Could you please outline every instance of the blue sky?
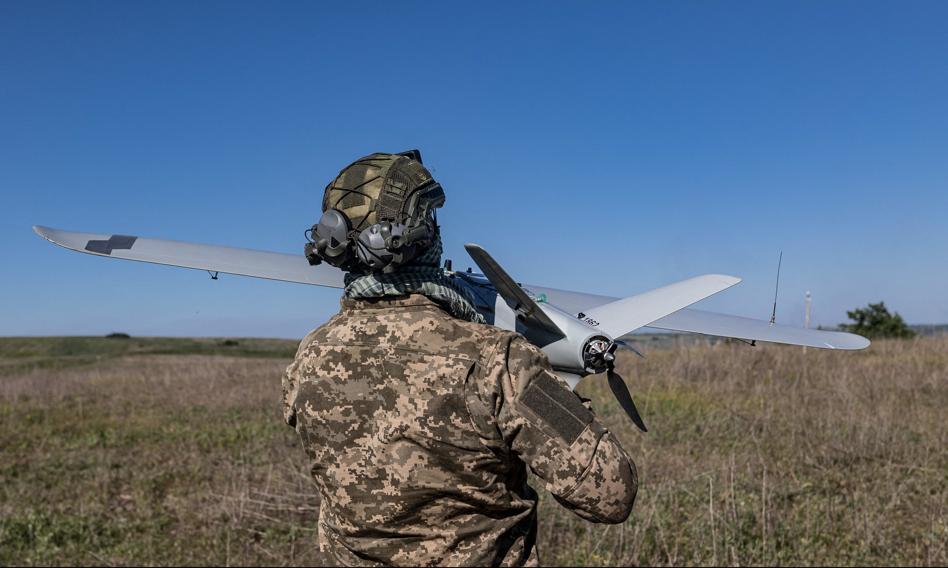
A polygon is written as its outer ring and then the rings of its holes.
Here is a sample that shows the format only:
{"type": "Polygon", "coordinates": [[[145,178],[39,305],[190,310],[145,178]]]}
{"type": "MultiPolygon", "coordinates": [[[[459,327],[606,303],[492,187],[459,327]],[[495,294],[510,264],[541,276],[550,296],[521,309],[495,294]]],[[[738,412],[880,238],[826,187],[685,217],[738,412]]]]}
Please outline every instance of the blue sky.
{"type": "Polygon", "coordinates": [[[742,275],[744,283],[702,304],[705,308],[767,319],[779,250],[785,252],[777,321],[802,323],[804,290],[812,290],[814,323],[836,325],[854,307],[882,299],[911,322],[948,322],[948,33],[948,2],[847,2],[361,3],[117,2],[0,2],[0,246],[0,335],[133,333],[143,335],[300,336],[336,311],[339,291],[226,276],[215,282],[201,272],[101,259],[55,248],[31,233],[30,225],[169,238],[290,252],[301,251],[304,230],[318,218],[322,189],[341,167],[365,153],[418,148],[448,194],[441,216],[448,256],[466,267],[463,242],[480,242],[519,280],[622,297],[707,271],[742,275]]]}

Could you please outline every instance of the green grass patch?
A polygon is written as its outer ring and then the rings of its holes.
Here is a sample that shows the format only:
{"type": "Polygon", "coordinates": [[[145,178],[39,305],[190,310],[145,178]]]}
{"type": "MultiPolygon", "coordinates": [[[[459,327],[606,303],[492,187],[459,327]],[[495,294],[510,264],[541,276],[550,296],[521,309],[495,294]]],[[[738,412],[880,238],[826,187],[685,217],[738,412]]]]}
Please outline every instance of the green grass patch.
{"type": "Polygon", "coordinates": [[[33,369],[44,370],[55,370],[87,365],[126,356],[157,355],[215,355],[256,358],[293,359],[299,342],[291,340],[248,338],[146,338],[74,337],[18,337],[14,338],[0,338],[0,376],[27,372],[33,369]]]}

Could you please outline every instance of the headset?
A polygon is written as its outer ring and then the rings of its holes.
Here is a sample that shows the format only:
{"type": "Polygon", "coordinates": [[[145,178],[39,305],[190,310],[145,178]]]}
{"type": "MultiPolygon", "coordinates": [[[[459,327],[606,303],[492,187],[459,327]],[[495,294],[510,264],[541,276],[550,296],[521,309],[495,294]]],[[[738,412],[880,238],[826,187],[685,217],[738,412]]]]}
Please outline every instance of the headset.
{"type": "MultiPolygon", "coordinates": [[[[445,203],[445,194],[440,184],[432,180],[413,190],[407,199],[403,200],[395,218],[380,218],[378,222],[360,231],[353,230],[351,221],[345,213],[337,209],[327,209],[316,224],[305,233],[309,242],[304,245],[304,253],[310,265],[318,265],[324,262],[348,272],[365,270],[388,273],[416,258],[433,244],[439,233],[436,210],[445,203]]],[[[421,155],[417,149],[397,154],[421,162],[421,155]]]]}

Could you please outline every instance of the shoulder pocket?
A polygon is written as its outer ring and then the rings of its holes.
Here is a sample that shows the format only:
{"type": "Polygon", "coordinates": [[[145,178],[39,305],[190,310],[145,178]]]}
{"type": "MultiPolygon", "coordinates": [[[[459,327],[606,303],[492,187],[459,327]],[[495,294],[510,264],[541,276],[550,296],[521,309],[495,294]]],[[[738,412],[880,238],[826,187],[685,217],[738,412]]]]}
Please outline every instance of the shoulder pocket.
{"type": "Polygon", "coordinates": [[[547,371],[543,371],[530,384],[519,398],[518,403],[527,408],[568,444],[573,444],[589,423],[593,421],[593,415],[582,403],[578,396],[547,371]]]}

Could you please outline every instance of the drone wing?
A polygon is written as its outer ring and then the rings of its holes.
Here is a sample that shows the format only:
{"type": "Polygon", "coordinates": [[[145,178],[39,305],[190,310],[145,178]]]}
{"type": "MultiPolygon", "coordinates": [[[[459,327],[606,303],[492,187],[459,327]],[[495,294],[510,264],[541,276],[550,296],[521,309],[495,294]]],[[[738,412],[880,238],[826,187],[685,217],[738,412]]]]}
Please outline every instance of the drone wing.
{"type": "Polygon", "coordinates": [[[636,330],[710,296],[739,283],[741,279],[733,276],[714,274],[710,274],[692,278],[592,308],[588,312],[577,314],[584,321],[605,331],[615,338],[636,330]]]}
{"type": "MultiPolygon", "coordinates": [[[[310,266],[303,256],[247,249],[123,235],[74,232],[34,226],[34,231],[46,240],[68,249],[93,255],[298,283],[338,288],[344,287],[344,276],[341,271],[328,265],[310,266]]],[[[869,340],[855,334],[772,325],[766,321],[684,308],[644,324],[652,328],[734,338],[834,349],[863,349],[870,344],[869,340]]],[[[611,320],[615,314],[613,309],[596,310],[620,300],[616,298],[524,284],[524,289],[562,310],[575,315],[594,313],[611,320]]],[[[498,265],[492,280],[515,284],[498,291],[509,304],[519,305],[521,310],[532,313],[541,327],[551,327],[539,310],[532,310],[535,304],[513,281],[498,265]]],[[[632,314],[649,304],[646,292],[645,297],[635,296],[610,307],[632,314]]],[[[493,271],[493,266],[485,256],[485,272],[493,271]]],[[[719,284],[710,283],[712,287],[727,284],[723,281],[719,284]]],[[[686,305],[689,298],[682,298],[682,305],[686,305]]],[[[643,318],[648,321],[652,315],[644,314],[643,318]]]]}
{"type": "Polygon", "coordinates": [[[862,349],[870,345],[870,340],[852,333],[808,329],[772,324],[766,321],[693,309],[686,309],[669,315],[651,323],[649,327],[666,330],[690,332],[755,341],[771,342],[830,349],[853,350],[862,349]]]}
{"type": "Polygon", "coordinates": [[[555,340],[567,336],[535,302],[494,259],[489,253],[477,244],[470,243],[465,245],[465,249],[494,286],[498,294],[516,314],[518,314],[526,326],[548,334],[555,340]]]}
{"type": "MultiPolygon", "coordinates": [[[[707,335],[741,339],[749,341],[759,341],[830,349],[851,350],[862,349],[870,345],[870,341],[859,335],[841,332],[807,329],[777,324],[772,325],[766,321],[693,309],[685,308],[648,323],[646,327],[674,331],[697,333],[707,335]]],[[[534,293],[543,294],[551,304],[571,313],[585,313],[616,301],[612,297],[527,285],[534,293]]]]}
{"type": "Polygon", "coordinates": [[[343,272],[328,265],[310,266],[302,254],[296,255],[261,251],[249,249],[192,243],[132,236],[85,233],[59,230],[40,226],[33,226],[34,232],[54,244],[76,251],[101,256],[253,277],[339,288],[344,287],[343,272]]]}

